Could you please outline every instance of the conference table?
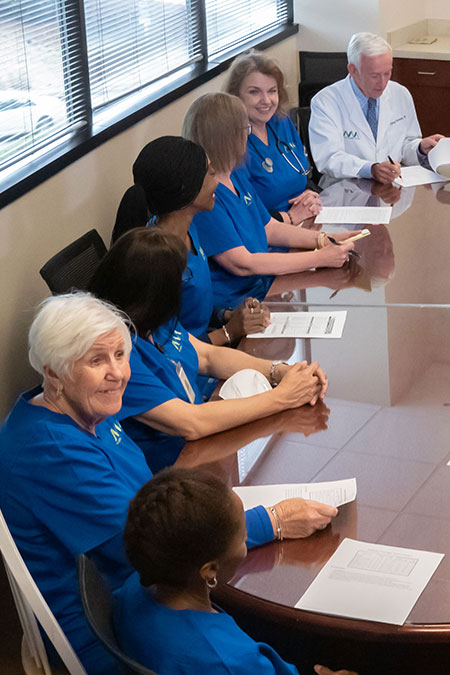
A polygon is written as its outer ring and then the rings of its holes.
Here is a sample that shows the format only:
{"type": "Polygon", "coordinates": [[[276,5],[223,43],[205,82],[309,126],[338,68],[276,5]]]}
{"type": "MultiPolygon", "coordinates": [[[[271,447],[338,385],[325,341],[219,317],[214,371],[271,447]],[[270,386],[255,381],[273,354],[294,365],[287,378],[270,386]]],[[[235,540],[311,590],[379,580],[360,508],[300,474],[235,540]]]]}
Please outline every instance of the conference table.
{"type": "MultiPolygon", "coordinates": [[[[330,385],[324,403],[284,412],[186,445],[176,465],[204,467],[216,473],[231,485],[259,485],[336,480],[357,477],[357,500],[340,507],[339,514],[326,529],[305,539],[276,542],[252,550],[231,582],[217,592],[215,598],[254,638],[269,642],[304,675],[311,673],[314,662],[352,670],[364,675],[443,675],[450,672],[450,276],[447,269],[450,249],[450,192],[445,184],[402,189],[401,194],[383,193],[395,203],[389,225],[368,225],[372,235],[355,244],[360,257],[341,270],[317,270],[275,279],[266,299],[271,311],[347,310],[347,316],[342,339],[244,339],[239,347],[251,354],[292,363],[304,359],[318,361],[328,374],[330,385]],[[295,604],[345,537],[363,541],[438,552],[446,554],[402,626],[345,618],[295,609],[295,604]]],[[[373,197],[371,181],[344,181],[323,195],[323,203],[373,204],[373,197]]]]}

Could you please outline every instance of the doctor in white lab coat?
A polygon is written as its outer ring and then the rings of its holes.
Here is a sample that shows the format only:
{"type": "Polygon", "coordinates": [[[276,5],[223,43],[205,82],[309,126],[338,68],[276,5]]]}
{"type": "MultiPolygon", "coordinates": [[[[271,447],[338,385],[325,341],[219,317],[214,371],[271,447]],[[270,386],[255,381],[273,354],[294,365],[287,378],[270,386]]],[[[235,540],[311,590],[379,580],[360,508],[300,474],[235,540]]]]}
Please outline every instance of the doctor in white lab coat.
{"type": "Polygon", "coordinates": [[[438,134],[422,139],[412,97],[405,87],[390,80],[392,69],[392,53],[390,45],[382,38],[369,33],[359,33],[352,36],[348,46],[349,74],[345,79],[324,88],[312,99],[309,132],[312,155],[319,171],[325,175],[325,180],[320,183],[327,184],[326,177],[341,178],[351,177],[372,178],[382,183],[390,183],[401,174],[400,165],[427,164],[426,155],[442,136],[438,134]]]}

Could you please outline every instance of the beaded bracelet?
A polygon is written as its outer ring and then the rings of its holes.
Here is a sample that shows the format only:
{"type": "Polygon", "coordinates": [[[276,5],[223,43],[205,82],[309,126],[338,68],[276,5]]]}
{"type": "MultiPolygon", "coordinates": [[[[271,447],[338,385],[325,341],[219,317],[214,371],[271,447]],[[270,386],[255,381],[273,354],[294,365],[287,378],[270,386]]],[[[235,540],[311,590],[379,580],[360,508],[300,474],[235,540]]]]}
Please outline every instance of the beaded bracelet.
{"type": "Polygon", "coordinates": [[[276,526],[276,537],[278,541],[282,541],[283,537],[281,529],[281,524],[279,516],[274,506],[269,507],[269,508],[275,520],[276,526]]]}

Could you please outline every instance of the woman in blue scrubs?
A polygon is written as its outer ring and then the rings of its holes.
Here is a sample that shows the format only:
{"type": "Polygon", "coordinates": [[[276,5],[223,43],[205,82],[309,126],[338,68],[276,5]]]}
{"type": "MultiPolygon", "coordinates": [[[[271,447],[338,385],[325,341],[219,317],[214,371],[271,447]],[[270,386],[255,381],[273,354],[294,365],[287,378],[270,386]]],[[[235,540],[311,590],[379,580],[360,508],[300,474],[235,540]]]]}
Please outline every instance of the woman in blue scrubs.
{"type": "Polygon", "coordinates": [[[242,352],[212,345],[198,340],[187,332],[178,320],[181,297],[182,278],[187,262],[186,248],[179,237],[155,227],[135,229],[122,236],[113,246],[100,263],[90,288],[98,297],[113,303],[129,315],[137,332],[130,359],[131,378],[123,398],[123,405],[119,415],[127,432],[142,449],[153,472],[173,463],[184,445],[185,439],[192,440],[258,419],[281,410],[300,406],[308,402],[313,404],[324,395],[327,387],[326,376],[316,363],[307,366],[305,362],[291,366],[279,362],[256,358],[242,352]],[[238,371],[251,367],[262,373],[276,388],[248,398],[203,402],[196,381],[197,373],[226,379],[238,371]]]}
{"type": "Polygon", "coordinates": [[[207,259],[200,244],[196,228],[192,221],[196,213],[213,209],[217,184],[214,169],[202,148],[196,144],[179,137],[165,136],[148,143],[139,154],[133,166],[133,174],[135,185],[127,190],[119,207],[112,238],[113,243],[123,233],[138,226],[157,224],[161,228],[176,235],[185,243],[188,250],[188,264],[183,280],[181,313],[180,317],[182,325],[194,336],[217,345],[234,344],[246,334],[260,332],[269,324],[269,310],[257,300],[250,297],[243,298],[239,307],[235,310],[227,305],[220,307],[214,305],[210,273],[207,259]],[[209,326],[217,328],[208,331],[209,326]]]}
{"type": "Polygon", "coordinates": [[[0,431],[0,506],[16,543],[31,574],[89,675],[117,675],[121,672],[110,655],[93,635],[84,616],[77,583],[76,558],[81,553],[91,553],[101,566],[112,588],[117,589],[131,572],[121,541],[128,503],[135,493],[152,475],[139,448],[126,436],[115,415],[121,407],[122,395],[130,374],[129,357],[131,342],[128,328],[119,312],[87,294],[52,297],[43,303],[31,327],[29,337],[31,365],[43,376],[43,384],[20,397],[0,431]]]}
{"type": "Polygon", "coordinates": [[[272,215],[286,223],[298,224],[307,218],[317,215],[322,207],[317,193],[306,189],[307,177],[310,171],[302,142],[295,127],[285,113],[285,107],[289,103],[282,71],[274,61],[262,53],[254,51],[241,55],[234,60],[229,70],[227,83],[225,88],[228,93],[239,96],[245,105],[252,129],[248,139],[246,164],[252,183],[261,199],[272,215]]]}
{"type": "Polygon", "coordinates": [[[354,243],[343,241],[354,233],[343,232],[334,236],[342,245],[332,245],[325,233],[292,226],[274,219],[263,204],[251,182],[247,169],[240,166],[245,159],[249,122],[245,106],[239,98],[226,93],[216,92],[202,95],[191,105],[184,120],[183,135],[202,146],[213,164],[219,183],[215,192],[215,204],[212,211],[197,214],[194,219],[199,235],[201,246],[210,260],[211,274],[215,301],[220,304],[236,304],[242,296],[250,293],[259,299],[263,298],[272,279],[271,275],[288,274],[319,267],[342,267],[354,243]],[[278,247],[316,249],[305,252],[268,252],[269,245],[278,247]]]}
{"type": "MultiPolygon", "coordinates": [[[[31,327],[29,337],[31,365],[43,376],[43,384],[20,397],[0,431],[0,507],[16,543],[31,574],[89,675],[119,675],[122,671],[93,634],[84,616],[77,580],[76,557],[83,552],[94,558],[114,591],[119,588],[131,572],[123,545],[123,533],[129,501],[152,476],[141,451],[124,432],[116,416],[121,407],[123,393],[130,375],[129,358],[131,339],[124,317],[118,310],[85,293],[51,297],[43,303],[31,327]]],[[[302,500],[290,500],[275,505],[287,536],[304,537],[329,521],[329,517],[302,500]]],[[[261,506],[246,512],[249,545],[259,545],[273,540],[276,530],[267,510],[261,506]]]]}
{"type": "MultiPolygon", "coordinates": [[[[193,469],[169,469],[162,472],[140,490],[130,505],[125,533],[125,547],[130,561],[137,572],[131,575],[116,597],[115,616],[116,633],[122,649],[134,659],[159,673],[182,673],[186,675],[205,673],[236,675],[294,675],[299,673],[295,666],[287,663],[269,645],[256,642],[237,625],[232,617],[211,604],[210,593],[217,585],[231,580],[247,553],[245,519],[241,499],[223,483],[211,474],[193,469]]],[[[317,665],[314,672],[325,675],[333,671],[317,665]]],[[[347,671],[340,671],[340,675],[352,675],[347,671]]]]}

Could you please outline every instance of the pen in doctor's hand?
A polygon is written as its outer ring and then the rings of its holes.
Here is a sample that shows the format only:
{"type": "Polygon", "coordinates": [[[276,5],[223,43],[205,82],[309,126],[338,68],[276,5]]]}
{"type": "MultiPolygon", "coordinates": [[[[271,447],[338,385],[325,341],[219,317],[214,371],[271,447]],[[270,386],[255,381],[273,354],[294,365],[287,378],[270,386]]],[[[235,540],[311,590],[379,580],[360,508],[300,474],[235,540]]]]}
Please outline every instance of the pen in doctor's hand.
{"type": "MultiPolygon", "coordinates": [[[[395,166],[396,163],[394,161],[390,155],[388,155],[388,159],[391,164],[395,166]]],[[[399,178],[401,180],[402,180],[402,176],[400,171],[399,178]]]]}
{"type": "MultiPolygon", "coordinates": [[[[340,246],[340,243],[335,239],[329,235],[327,235],[327,237],[332,244],[340,246]]],[[[359,258],[360,257],[358,253],[356,251],[352,250],[351,249],[348,253],[351,255],[352,255],[357,258],[359,258]]]]}

